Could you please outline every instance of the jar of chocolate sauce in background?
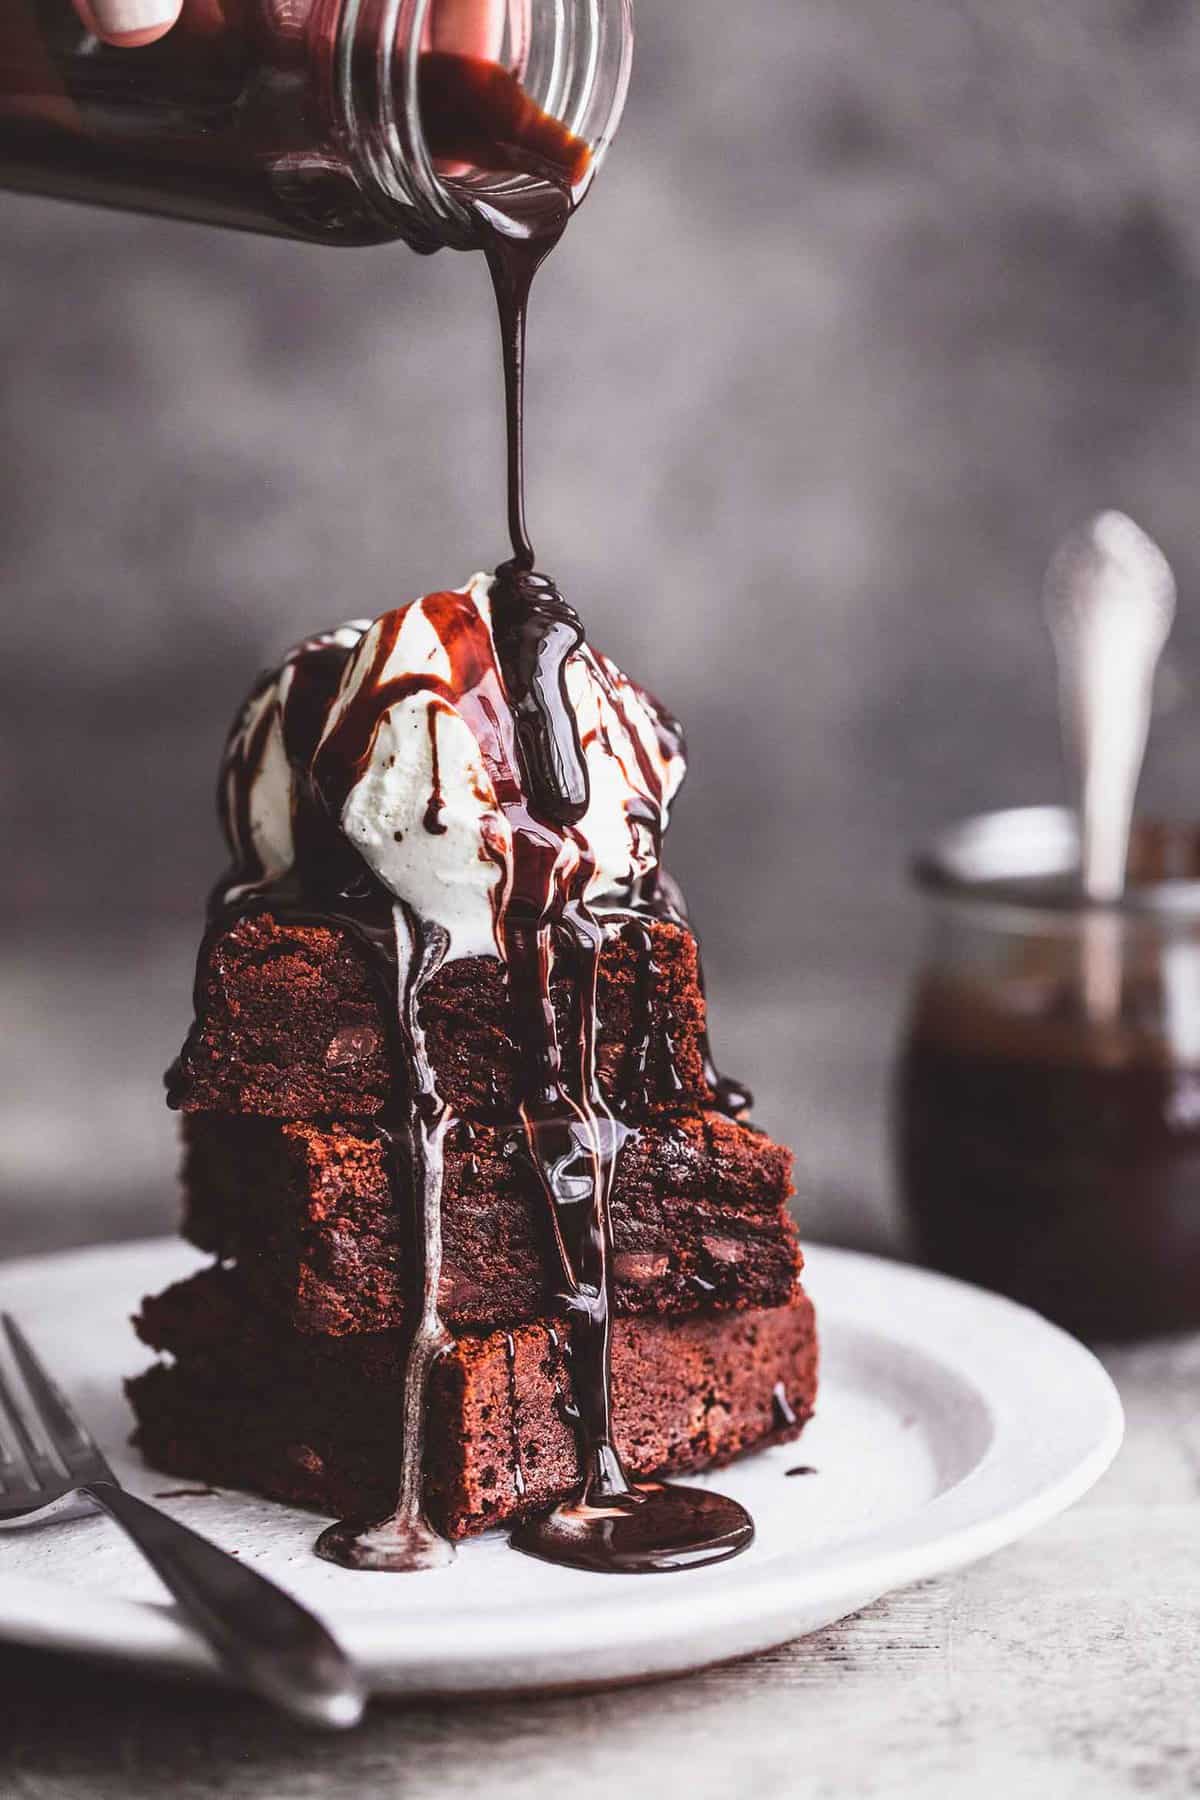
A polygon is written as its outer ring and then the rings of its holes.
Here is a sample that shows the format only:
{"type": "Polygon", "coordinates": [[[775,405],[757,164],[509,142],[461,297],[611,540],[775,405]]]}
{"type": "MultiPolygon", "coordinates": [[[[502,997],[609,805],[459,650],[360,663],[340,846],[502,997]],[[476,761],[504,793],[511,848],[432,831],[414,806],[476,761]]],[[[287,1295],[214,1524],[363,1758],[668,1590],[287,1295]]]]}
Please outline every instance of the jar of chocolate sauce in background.
{"type": "Polygon", "coordinates": [[[0,186],[332,244],[358,245],[403,240],[419,251],[478,245],[478,216],[469,204],[497,196],[506,217],[519,216],[522,187],[568,182],[577,200],[616,129],[628,84],[632,39],[631,0],[511,0],[492,61],[429,49],[431,0],[185,0],[179,21],[159,43],[136,49],[106,47],[88,33],[68,0],[2,0],[0,7],[0,186]],[[562,143],[581,150],[581,166],[563,170],[562,143]]]}
{"type": "Polygon", "coordinates": [[[1126,896],[1116,907],[1090,907],[1079,897],[1079,840],[1073,814],[1045,806],[985,815],[946,832],[914,866],[927,914],[927,938],[901,1051],[894,1101],[895,1149],[901,1196],[919,1253],[935,1267],[1019,1299],[1088,1338],[1127,1338],[1200,1325],[1200,831],[1145,823],[1134,826],[1126,896]],[[1116,1005],[1100,1018],[1087,997],[1086,963],[1099,953],[1120,971],[1116,1005]]]}

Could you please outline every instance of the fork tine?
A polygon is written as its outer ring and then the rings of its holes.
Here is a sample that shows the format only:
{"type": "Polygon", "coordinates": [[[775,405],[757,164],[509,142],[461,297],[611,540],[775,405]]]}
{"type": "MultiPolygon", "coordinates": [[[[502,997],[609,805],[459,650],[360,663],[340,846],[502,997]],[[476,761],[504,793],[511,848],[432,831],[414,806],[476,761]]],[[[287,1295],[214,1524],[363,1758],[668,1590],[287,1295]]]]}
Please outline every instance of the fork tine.
{"type": "MultiPolygon", "coordinates": [[[[4,1488],[11,1484],[14,1478],[21,1478],[23,1474],[21,1460],[11,1447],[6,1429],[7,1411],[3,1403],[3,1393],[0,1391],[0,1488],[4,1488]]],[[[3,1378],[0,1374],[0,1388],[3,1384],[3,1378]]]]}
{"type": "Polygon", "coordinates": [[[63,1394],[38,1358],[11,1315],[3,1313],[3,1324],[11,1349],[39,1418],[54,1448],[69,1473],[115,1479],[95,1441],[80,1421],[63,1394]]]}
{"type": "MultiPolygon", "coordinates": [[[[32,1435],[22,1408],[4,1374],[0,1368],[0,1418],[6,1418],[16,1439],[21,1456],[33,1475],[35,1486],[40,1489],[62,1488],[63,1474],[56,1462],[48,1456],[32,1435]]],[[[6,1450],[2,1474],[8,1486],[14,1477],[24,1486],[29,1486],[21,1472],[19,1459],[6,1450]]]]}

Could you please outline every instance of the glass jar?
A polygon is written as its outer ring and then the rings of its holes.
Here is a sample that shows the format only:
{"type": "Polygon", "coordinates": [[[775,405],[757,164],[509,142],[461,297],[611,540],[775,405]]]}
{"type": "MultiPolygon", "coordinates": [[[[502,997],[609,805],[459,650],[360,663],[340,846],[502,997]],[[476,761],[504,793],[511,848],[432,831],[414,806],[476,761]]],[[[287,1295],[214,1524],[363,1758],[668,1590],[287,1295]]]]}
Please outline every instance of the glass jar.
{"type": "Polygon", "coordinates": [[[920,1252],[933,1266],[1020,1299],[1086,1337],[1123,1338],[1200,1325],[1200,832],[1142,822],[1135,829],[1126,897],[1116,906],[1089,906],[1078,894],[1078,834],[1073,814],[1052,807],[988,814],[947,831],[914,865],[927,916],[926,943],[900,1056],[895,1097],[895,1146],[901,1197],[920,1252]]]}
{"type": "Polygon", "coordinates": [[[478,241],[471,202],[499,197],[511,211],[514,191],[563,180],[545,151],[555,130],[585,146],[584,164],[570,171],[576,198],[590,180],[618,123],[628,83],[632,38],[632,0],[512,0],[497,26],[494,62],[431,52],[434,0],[185,0],[178,23],[159,43],[135,50],[105,47],[86,31],[69,0],[0,0],[0,186],[334,244],[356,245],[401,240],[424,252],[478,241]]]}

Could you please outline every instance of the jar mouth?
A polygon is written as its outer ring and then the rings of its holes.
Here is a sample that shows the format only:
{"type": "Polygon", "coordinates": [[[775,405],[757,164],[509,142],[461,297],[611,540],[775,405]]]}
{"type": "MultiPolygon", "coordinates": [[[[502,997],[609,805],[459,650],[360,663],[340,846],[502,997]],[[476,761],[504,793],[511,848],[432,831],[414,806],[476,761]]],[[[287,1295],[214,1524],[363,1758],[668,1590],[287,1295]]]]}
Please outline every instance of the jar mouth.
{"type": "Polygon", "coordinates": [[[1090,901],[1080,890],[1080,839],[1077,815],[1066,807],[1044,805],[1007,809],[976,815],[946,828],[915,856],[909,868],[915,885],[928,895],[1030,915],[1058,915],[1097,912],[1125,915],[1200,915],[1200,826],[1145,819],[1135,821],[1131,838],[1128,883],[1125,893],[1114,902],[1090,901]]]}
{"type": "MultiPolygon", "coordinates": [[[[529,16],[519,35],[509,22],[497,62],[517,77],[529,101],[589,150],[586,168],[570,184],[571,203],[576,206],[585,195],[613,139],[624,108],[631,74],[634,0],[527,0],[529,16]]],[[[477,240],[476,205],[485,205],[490,215],[517,221],[539,213],[539,200],[566,190],[537,172],[475,169],[453,175],[440,173],[430,165],[431,179],[460,221],[477,240]]],[[[413,103],[420,117],[420,104],[410,59],[409,79],[414,81],[413,103]]],[[[416,0],[425,13],[433,0],[416,0]]]]}
{"type": "MultiPolygon", "coordinates": [[[[337,56],[338,105],[346,132],[358,143],[379,205],[402,209],[417,221],[418,248],[477,248],[481,242],[480,213],[517,221],[538,214],[539,204],[567,187],[531,165],[528,169],[492,169],[464,164],[437,165],[423,113],[421,66],[434,0],[344,0],[337,56]]],[[[507,10],[501,39],[492,62],[515,80],[532,106],[588,148],[587,167],[569,186],[572,204],[583,198],[616,132],[629,88],[633,38],[632,0],[522,0],[507,10]]]]}

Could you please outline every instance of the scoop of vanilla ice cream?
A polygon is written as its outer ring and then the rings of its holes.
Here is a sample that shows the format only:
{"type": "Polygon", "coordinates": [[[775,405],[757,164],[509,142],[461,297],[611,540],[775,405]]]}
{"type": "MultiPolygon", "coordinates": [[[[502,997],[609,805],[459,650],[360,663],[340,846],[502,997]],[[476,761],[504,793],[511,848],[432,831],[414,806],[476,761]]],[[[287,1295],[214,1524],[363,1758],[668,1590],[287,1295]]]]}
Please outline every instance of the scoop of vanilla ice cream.
{"type": "MultiPolygon", "coordinates": [[[[221,780],[221,813],[239,884],[278,882],[295,865],[297,808],[315,805],[322,751],[349,725],[356,753],[348,782],[321,787],[323,804],[387,892],[448,932],[450,957],[503,953],[501,917],[513,878],[513,808],[519,777],[504,749],[508,709],[491,623],[492,578],[481,573],[450,594],[430,595],[368,624],[357,620],[297,645],[250,694],[227,741],[221,780]]],[[[584,897],[597,910],[627,901],[635,884],[653,871],[669,810],[686,773],[678,728],[616,665],[584,644],[566,659],[565,682],[588,774],[589,805],[562,844],[560,875],[586,855],[590,866],[584,897]]]]}
{"type": "MultiPolygon", "coordinates": [[[[453,649],[469,626],[473,642],[470,680],[480,690],[479,666],[503,695],[489,609],[492,578],[479,573],[455,593],[468,599],[469,612],[457,611],[451,633],[439,627],[438,595],[377,620],[354,650],[329,716],[323,743],[328,744],[354,709],[378,707],[366,761],[341,800],[340,825],[386,890],[449,933],[449,958],[504,953],[498,924],[512,877],[513,829],[495,785],[495,773],[469,719],[480,716],[476,692],[468,706],[453,649]]],[[[566,663],[566,689],[574,711],[589,778],[589,802],[571,837],[585,846],[594,867],[584,895],[595,906],[628,898],[631,885],[652,870],[670,805],[684,779],[685,763],[677,733],[658,713],[653,702],[606,658],[597,657],[585,644],[566,663]]]]}

